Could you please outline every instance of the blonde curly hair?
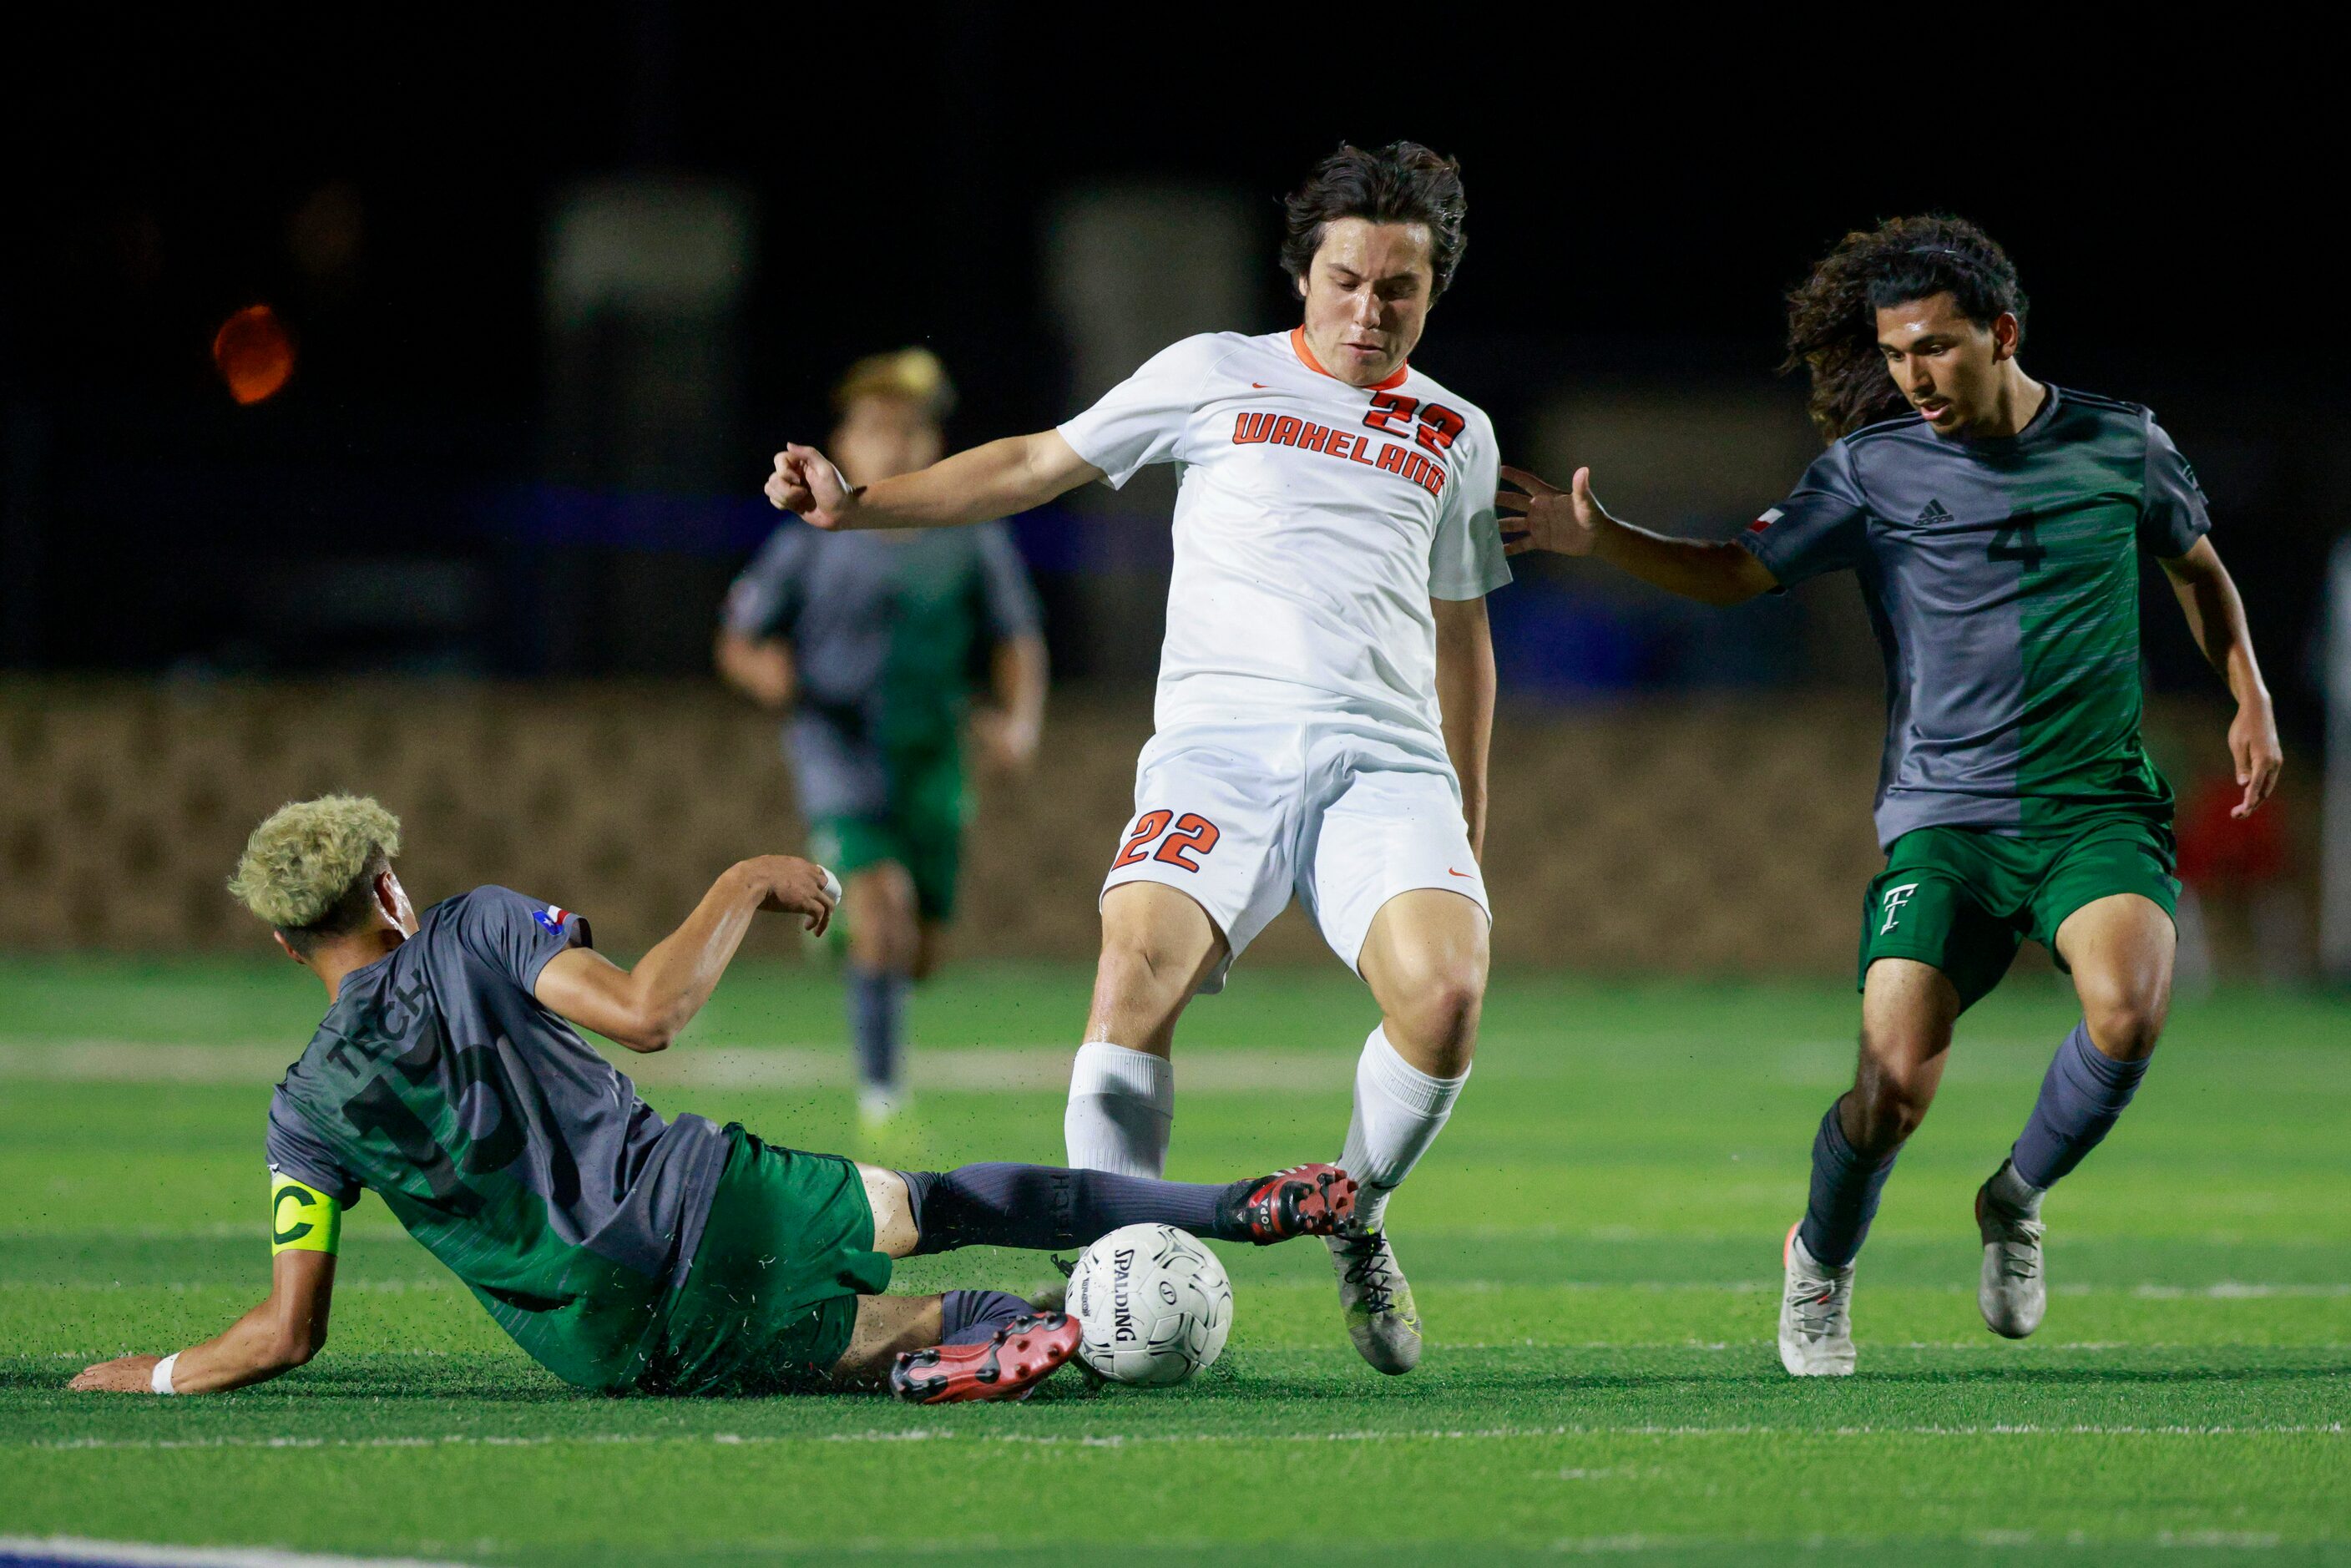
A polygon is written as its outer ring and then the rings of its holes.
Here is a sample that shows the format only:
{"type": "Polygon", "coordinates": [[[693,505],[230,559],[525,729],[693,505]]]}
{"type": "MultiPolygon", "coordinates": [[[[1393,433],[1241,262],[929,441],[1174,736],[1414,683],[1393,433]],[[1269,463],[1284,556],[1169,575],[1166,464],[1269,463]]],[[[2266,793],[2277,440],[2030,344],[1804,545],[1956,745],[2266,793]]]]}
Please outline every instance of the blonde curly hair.
{"type": "Polygon", "coordinates": [[[356,928],[364,923],[373,877],[387,870],[402,848],[400,821],[373,797],[330,794],[308,800],[287,803],[256,826],[227,888],[250,912],[280,932],[318,937],[356,928]]]}
{"type": "Polygon", "coordinates": [[[955,408],[956,392],[940,360],[927,348],[914,347],[869,356],[852,364],[832,389],[832,401],[836,414],[846,416],[853,403],[869,397],[897,399],[917,405],[933,420],[942,420],[955,408]]]}

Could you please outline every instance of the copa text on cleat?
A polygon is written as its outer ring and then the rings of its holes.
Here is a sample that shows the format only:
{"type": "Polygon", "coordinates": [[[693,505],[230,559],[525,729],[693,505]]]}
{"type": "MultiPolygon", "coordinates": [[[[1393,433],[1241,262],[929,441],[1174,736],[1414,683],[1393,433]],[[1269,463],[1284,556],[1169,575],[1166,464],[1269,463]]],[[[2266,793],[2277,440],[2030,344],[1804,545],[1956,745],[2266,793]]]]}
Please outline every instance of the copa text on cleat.
{"type": "Polygon", "coordinates": [[[1058,1312],[1017,1318],[982,1343],[946,1345],[900,1354],[889,1375],[889,1390],[893,1396],[910,1403],[927,1404],[1027,1398],[1039,1384],[1073,1356],[1081,1337],[1078,1321],[1058,1312]]]}
{"type": "Polygon", "coordinates": [[[1354,1211],[1358,1185],[1344,1169],[1330,1164],[1308,1164],[1274,1173],[1253,1186],[1240,1202],[1240,1218],[1256,1245],[1267,1245],[1306,1235],[1331,1236],[1344,1228],[1354,1211]]]}

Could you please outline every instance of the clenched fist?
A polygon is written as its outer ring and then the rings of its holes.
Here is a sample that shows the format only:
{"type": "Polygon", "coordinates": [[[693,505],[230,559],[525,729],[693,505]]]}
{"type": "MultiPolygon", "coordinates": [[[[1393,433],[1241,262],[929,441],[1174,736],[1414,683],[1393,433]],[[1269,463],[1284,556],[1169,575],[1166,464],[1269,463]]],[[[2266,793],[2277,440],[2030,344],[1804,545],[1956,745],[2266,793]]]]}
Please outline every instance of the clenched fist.
{"type": "Polygon", "coordinates": [[[856,505],[858,490],[849,486],[833,463],[813,447],[789,444],[774,456],[774,468],[764,490],[774,507],[795,513],[815,528],[834,531],[852,526],[849,518],[856,505]]]}

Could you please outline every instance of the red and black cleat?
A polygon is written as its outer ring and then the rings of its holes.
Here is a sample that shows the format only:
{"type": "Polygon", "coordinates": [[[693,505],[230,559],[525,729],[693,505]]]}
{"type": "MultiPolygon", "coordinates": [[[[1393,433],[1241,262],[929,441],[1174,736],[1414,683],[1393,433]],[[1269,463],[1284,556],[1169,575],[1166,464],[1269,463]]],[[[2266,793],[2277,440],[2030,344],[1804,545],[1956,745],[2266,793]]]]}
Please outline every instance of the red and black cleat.
{"type": "Polygon", "coordinates": [[[1239,1223],[1253,1243],[1263,1246],[1307,1235],[1329,1236],[1340,1232],[1354,1213],[1358,1184],[1344,1169],[1331,1164],[1309,1164],[1278,1172],[1249,1186],[1240,1204],[1239,1223]]]}
{"type": "Polygon", "coordinates": [[[979,1400],[1026,1399],[1039,1384],[1073,1356],[1081,1337],[1079,1322],[1065,1313],[1056,1312],[1016,1318],[985,1342],[941,1346],[899,1354],[888,1377],[892,1396],[908,1403],[935,1404],[979,1400]]]}

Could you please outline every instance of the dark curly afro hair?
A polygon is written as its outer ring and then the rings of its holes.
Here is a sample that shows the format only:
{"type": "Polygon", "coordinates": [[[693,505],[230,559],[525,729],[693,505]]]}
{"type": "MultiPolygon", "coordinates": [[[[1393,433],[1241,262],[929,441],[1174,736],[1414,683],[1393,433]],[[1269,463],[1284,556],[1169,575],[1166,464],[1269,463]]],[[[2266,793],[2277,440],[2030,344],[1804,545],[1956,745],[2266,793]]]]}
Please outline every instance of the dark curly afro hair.
{"type": "Polygon", "coordinates": [[[1876,309],[1948,292],[1969,319],[1988,328],[2002,314],[2012,314],[2022,328],[2028,306],[2014,267],[2001,246],[1975,225],[1956,216],[1932,214],[1889,219],[1872,231],[1851,231],[1789,296],[1786,372],[1802,369],[1810,375],[1809,413],[1825,441],[1834,441],[1864,425],[1907,412],[1907,403],[1886,372],[1876,337],[1876,309]]]}

